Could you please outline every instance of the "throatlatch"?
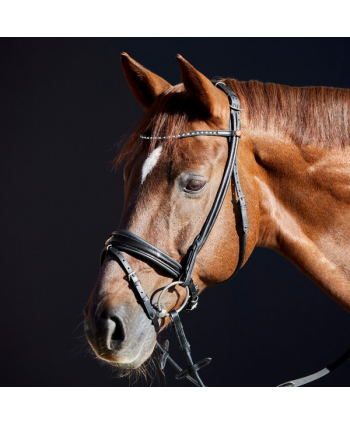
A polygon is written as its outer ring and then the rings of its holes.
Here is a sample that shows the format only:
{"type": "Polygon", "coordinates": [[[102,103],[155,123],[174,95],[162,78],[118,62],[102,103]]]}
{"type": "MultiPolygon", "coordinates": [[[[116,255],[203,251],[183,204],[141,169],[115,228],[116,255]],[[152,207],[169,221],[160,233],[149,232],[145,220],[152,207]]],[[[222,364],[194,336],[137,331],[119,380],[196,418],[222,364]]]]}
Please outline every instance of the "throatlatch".
{"type": "MultiPolygon", "coordinates": [[[[143,307],[145,312],[154,325],[156,332],[159,331],[161,321],[165,316],[169,316],[175,330],[181,351],[185,355],[188,367],[183,369],[171,358],[168,351],[170,342],[166,341],[163,346],[157,343],[156,347],[161,355],[160,365],[163,370],[168,361],[178,372],[176,378],[181,379],[185,378],[197,386],[205,387],[198,374],[199,370],[210,363],[211,358],[206,358],[194,364],[191,355],[190,346],[186,338],[180,318],[178,313],[183,309],[190,312],[198,305],[198,286],[192,281],[192,273],[196,259],[211,231],[219,214],[232,178],[235,184],[238,198],[237,204],[241,214],[241,229],[239,251],[239,259],[233,275],[235,275],[243,264],[246,245],[246,237],[248,230],[248,221],[245,202],[239,180],[237,162],[237,154],[239,139],[241,135],[240,103],[236,94],[223,82],[218,82],[214,84],[228,96],[230,111],[229,130],[201,131],[195,131],[179,134],[172,137],[179,139],[197,136],[215,136],[226,137],[228,142],[228,155],[222,179],[212,206],[205,222],[200,232],[195,238],[180,264],[156,247],[134,234],[126,230],[115,230],[107,241],[101,255],[101,265],[109,251],[119,263],[127,275],[128,279],[138,301],[143,307]],[[169,276],[176,280],[164,288],[158,299],[158,306],[153,305],[143,289],[139,280],[121,251],[125,252],[141,260],[160,268],[169,276]],[[187,289],[186,300],[179,310],[173,310],[168,312],[162,308],[161,297],[167,290],[177,284],[187,289]]],[[[169,137],[149,137],[141,134],[142,139],[164,140],[169,137]]]]}

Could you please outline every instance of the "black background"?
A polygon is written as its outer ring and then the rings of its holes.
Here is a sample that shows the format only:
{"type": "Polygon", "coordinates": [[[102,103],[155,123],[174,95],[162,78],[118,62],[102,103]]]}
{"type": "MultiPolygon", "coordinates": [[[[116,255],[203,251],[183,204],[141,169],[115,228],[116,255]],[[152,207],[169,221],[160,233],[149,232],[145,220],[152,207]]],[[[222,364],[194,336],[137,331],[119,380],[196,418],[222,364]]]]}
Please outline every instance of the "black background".
{"type": "MultiPolygon", "coordinates": [[[[116,152],[116,145],[122,136],[131,132],[142,111],[132,96],[122,74],[119,55],[123,50],[174,85],[181,80],[175,57],[178,52],[210,78],[217,76],[232,77],[242,80],[254,79],[292,85],[320,85],[350,88],[349,39],[219,39],[116,38],[112,39],[0,39],[1,224],[2,252],[0,303],[0,384],[6,386],[129,386],[129,378],[117,379],[109,366],[103,365],[90,354],[83,337],[82,310],[94,285],[99,269],[99,255],[105,239],[117,227],[123,203],[122,171],[112,172],[111,162],[116,152]]],[[[285,259],[272,251],[257,248],[242,271],[228,284],[206,290],[201,296],[199,308],[190,314],[184,314],[183,321],[195,361],[209,355],[213,358],[212,364],[201,372],[208,386],[272,386],[316,371],[335,359],[350,345],[350,316],[285,259]]],[[[313,386],[346,386],[350,384],[350,361],[313,386]]],[[[173,370],[169,367],[166,379],[160,375],[152,385],[179,386],[188,383],[175,381],[173,370]]],[[[174,356],[181,359],[174,336],[168,331],[174,356]]],[[[151,385],[139,379],[137,385],[151,385]]]]}

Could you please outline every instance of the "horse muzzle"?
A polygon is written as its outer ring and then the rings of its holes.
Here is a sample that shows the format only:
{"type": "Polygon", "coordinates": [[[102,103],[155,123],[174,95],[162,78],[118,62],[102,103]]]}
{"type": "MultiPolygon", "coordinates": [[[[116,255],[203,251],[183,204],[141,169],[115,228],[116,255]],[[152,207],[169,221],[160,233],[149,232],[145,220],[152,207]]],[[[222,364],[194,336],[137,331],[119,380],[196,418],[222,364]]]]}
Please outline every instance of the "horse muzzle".
{"type": "Polygon", "coordinates": [[[84,312],[85,316],[84,327],[87,340],[98,357],[103,360],[120,367],[133,369],[138,367],[149,358],[153,351],[156,341],[156,333],[153,325],[146,316],[141,307],[134,311],[128,305],[120,305],[116,308],[106,308],[101,311],[90,311],[86,307],[84,312]]]}

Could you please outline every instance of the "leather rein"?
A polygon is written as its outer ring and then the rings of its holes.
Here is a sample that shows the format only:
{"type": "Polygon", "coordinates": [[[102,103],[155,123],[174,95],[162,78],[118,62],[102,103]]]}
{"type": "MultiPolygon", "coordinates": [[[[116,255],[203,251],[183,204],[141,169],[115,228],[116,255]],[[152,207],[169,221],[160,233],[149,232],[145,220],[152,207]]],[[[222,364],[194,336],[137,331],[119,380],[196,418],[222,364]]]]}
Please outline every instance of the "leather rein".
{"type": "MultiPolygon", "coordinates": [[[[220,211],[233,176],[238,199],[237,204],[241,218],[241,230],[239,236],[239,259],[231,278],[238,272],[244,261],[248,228],[248,220],[245,201],[242,191],[238,174],[237,157],[238,144],[241,134],[240,103],[236,94],[224,82],[218,82],[214,85],[223,91],[228,96],[230,111],[229,130],[201,131],[193,131],[172,136],[177,139],[199,136],[227,137],[228,147],[228,155],[222,179],[212,206],[200,232],[195,238],[181,262],[181,264],[156,247],[130,231],[124,230],[115,230],[107,240],[101,254],[101,267],[107,254],[110,253],[123,269],[138,301],[155,328],[157,334],[159,331],[161,322],[164,317],[169,316],[173,325],[179,343],[179,347],[185,356],[188,366],[184,370],[169,356],[169,340],[165,340],[164,346],[157,342],[156,347],[160,354],[160,369],[164,369],[167,362],[177,370],[176,379],[187,379],[196,386],[205,387],[198,373],[199,370],[210,363],[211,358],[206,358],[194,363],[191,356],[190,346],[185,335],[179,314],[181,310],[191,311],[197,307],[198,301],[198,286],[193,283],[192,274],[197,256],[205,243],[214,225],[220,211]],[[162,289],[156,305],[152,303],[153,293],[150,298],[143,289],[141,283],[122,252],[127,253],[162,270],[164,274],[174,279],[174,281],[162,289]],[[162,306],[161,299],[166,291],[177,284],[186,289],[186,298],[180,309],[167,312],[162,306]]],[[[344,355],[331,365],[313,375],[285,383],[279,386],[293,386],[302,385],[321,377],[337,367],[350,356],[350,349],[344,355]]],[[[164,140],[169,137],[149,137],[141,134],[142,139],[164,140]]]]}

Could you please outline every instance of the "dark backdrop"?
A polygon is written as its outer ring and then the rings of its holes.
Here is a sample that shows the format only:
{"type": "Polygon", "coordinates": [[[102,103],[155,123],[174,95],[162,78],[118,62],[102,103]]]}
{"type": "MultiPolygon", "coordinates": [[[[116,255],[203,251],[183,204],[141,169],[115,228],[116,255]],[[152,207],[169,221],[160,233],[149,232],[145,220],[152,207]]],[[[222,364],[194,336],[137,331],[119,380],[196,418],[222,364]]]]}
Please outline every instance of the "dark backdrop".
{"type": "MultiPolygon", "coordinates": [[[[116,152],[116,144],[122,136],[130,132],[142,112],[131,94],[121,71],[119,55],[123,50],[173,84],[180,82],[179,70],[174,57],[179,52],[208,77],[221,76],[243,80],[254,79],[292,85],[321,85],[350,88],[349,39],[165,39],[0,39],[1,220],[2,254],[0,304],[0,385],[37,386],[129,386],[129,379],[116,379],[111,369],[93,358],[82,336],[82,310],[94,285],[99,269],[99,254],[106,238],[117,226],[123,203],[122,172],[112,172],[110,164],[116,152]]],[[[350,316],[285,259],[272,251],[257,248],[242,271],[229,284],[209,289],[203,293],[197,310],[182,317],[195,360],[210,355],[214,361],[201,373],[208,386],[274,386],[286,380],[317,371],[346,350],[350,343],[350,316]]],[[[313,385],[346,386],[350,384],[350,362],[313,385]]],[[[173,369],[168,369],[166,379],[155,380],[154,385],[188,385],[173,379],[173,369]]],[[[169,330],[173,353],[178,357],[176,340],[169,330]]]]}

